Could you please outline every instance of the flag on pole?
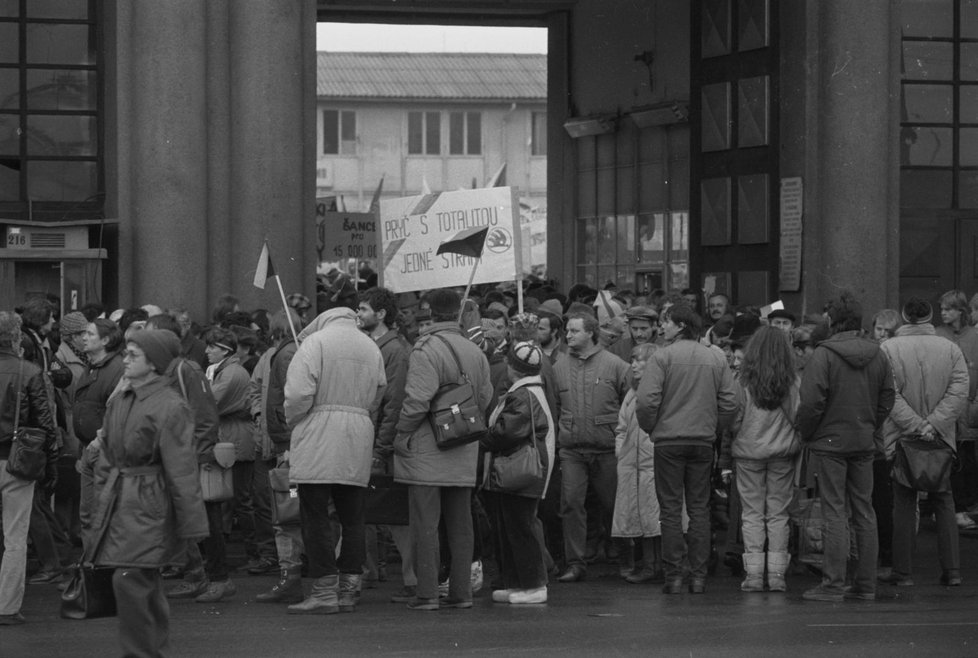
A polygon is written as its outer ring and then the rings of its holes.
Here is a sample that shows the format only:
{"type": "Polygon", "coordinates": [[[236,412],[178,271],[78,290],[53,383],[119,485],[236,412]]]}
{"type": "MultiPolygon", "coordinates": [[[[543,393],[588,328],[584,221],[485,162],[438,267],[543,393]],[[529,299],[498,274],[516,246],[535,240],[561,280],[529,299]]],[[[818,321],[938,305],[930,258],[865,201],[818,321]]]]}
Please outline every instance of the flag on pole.
{"type": "Polygon", "coordinates": [[[431,190],[424,174],[422,174],[422,195],[428,195],[433,194],[431,190]]]}
{"type": "Polygon", "coordinates": [[[267,279],[276,275],[270,256],[269,249],[266,240],[263,244],[259,257],[254,279],[253,284],[256,288],[264,289],[267,279]]]}
{"type": "Polygon", "coordinates": [[[506,187],[506,161],[501,166],[491,178],[486,183],[484,187],[488,188],[497,187],[506,187]]]}
{"type": "Polygon", "coordinates": [[[373,195],[368,212],[379,214],[380,206],[379,207],[384,181],[384,177],[383,174],[373,195]]]}
{"type": "Polygon", "coordinates": [[[442,242],[437,249],[436,254],[440,254],[448,252],[476,258],[481,258],[488,232],[488,227],[476,227],[461,231],[454,236],[449,240],[442,242]]]}

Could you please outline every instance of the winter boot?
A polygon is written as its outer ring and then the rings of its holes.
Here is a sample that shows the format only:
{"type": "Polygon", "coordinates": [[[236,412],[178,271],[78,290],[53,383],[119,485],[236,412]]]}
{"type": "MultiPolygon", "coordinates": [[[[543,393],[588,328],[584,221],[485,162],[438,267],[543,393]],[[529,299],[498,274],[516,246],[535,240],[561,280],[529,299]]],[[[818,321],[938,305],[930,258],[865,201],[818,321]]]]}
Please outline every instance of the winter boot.
{"type": "Polygon", "coordinates": [[[634,547],[632,540],[627,538],[620,538],[615,540],[618,551],[618,560],[619,574],[621,578],[625,579],[634,573],[636,569],[634,547]]]}
{"type": "Polygon", "coordinates": [[[790,560],[790,554],[786,552],[767,552],[767,581],[768,589],[773,592],[782,592],[786,591],[785,574],[788,568],[790,560]]]}
{"type": "Polygon", "coordinates": [[[256,598],[256,602],[267,603],[299,603],[304,599],[303,595],[300,571],[300,567],[293,567],[281,570],[280,579],[269,591],[258,594],[256,598]]]}
{"type": "Polygon", "coordinates": [[[338,596],[338,607],[341,612],[354,612],[359,596],[359,590],[361,583],[362,576],[358,574],[347,574],[339,573],[338,596]]]}
{"type": "Polygon", "coordinates": [[[742,582],[740,589],[745,592],[760,592],[764,591],[764,583],[765,553],[743,553],[743,560],[746,576],[742,582]]]}
{"type": "Polygon", "coordinates": [[[297,604],[288,606],[287,614],[334,614],[339,612],[337,589],[339,577],[335,575],[319,577],[313,584],[309,597],[297,604]]]}

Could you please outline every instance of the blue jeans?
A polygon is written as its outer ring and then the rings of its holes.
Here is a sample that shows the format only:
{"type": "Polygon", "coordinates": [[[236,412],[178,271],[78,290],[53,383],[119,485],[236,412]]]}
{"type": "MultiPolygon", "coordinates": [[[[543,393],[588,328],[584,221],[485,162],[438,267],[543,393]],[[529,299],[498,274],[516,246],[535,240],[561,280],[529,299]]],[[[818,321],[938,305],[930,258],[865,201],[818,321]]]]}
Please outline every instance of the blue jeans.
{"type": "Polygon", "coordinates": [[[561,516],[563,523],[563,533],[565,558],[568,566],[574,565],[584,568],[587,538],[587,513],[585,507],[586,497],[589,485],[593,489],[601,506],[608,515],[613,514],[617,485],[617,459],[614,452],[588,452],[562,447],[560,451],[561,485],[561,516]]]}
{"type": "Polygon", "coordinates": [[[709,507],[713,448],[705,445],[667,445],[656,444],[654,450],[655,487],[660,507],[660,521],[662,536],[662,556],[666,579],[676,579],[682,576],[683,558],[687,553],[691,577],[705,579],[710,552],[711,533],[709,507]],[[684,499],[689,519],[687,538],[683,538],[682,515],[684,499]]]}
{"type": "Polygon", "coordinates": [[[823,545],[822,588],[841,593],[846,583],[847,565],[850,553],[850,535],[847,521],[851,523],[858,556],[853,578],[856,590],[863,593],[874,593],[876,589],[876,568],[878,553],[878,542],[876,516],[872,504],[873,476],[873,454],[850,455],[830,453],[815,453],[818,458],[818,479],[824,520],[823,545]]]}

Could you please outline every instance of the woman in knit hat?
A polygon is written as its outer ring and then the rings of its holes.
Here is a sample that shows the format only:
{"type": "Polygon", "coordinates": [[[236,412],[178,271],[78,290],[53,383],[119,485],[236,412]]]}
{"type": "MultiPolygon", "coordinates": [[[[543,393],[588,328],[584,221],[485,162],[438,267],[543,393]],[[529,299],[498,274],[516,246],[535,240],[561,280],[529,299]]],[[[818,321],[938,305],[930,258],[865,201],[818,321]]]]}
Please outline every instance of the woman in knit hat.
{"type": "Polygon", "coordinates": [[[554,413],[546,399],[539,374],[544,357],[541,349],[528,341],[514,344],[507,357],[508,372],[513,384],[501,399],[490,417],[490,431],[482,443],[486,451],[483,483],[487,507],[496,529],[494,540],[502,588],[492,592],[493,602],[517,604],[545,603],[547,599],[547,576],[541,536],[536,532],[538,501],[545,496],[554,461],[555,449],[555,430],[554,413]]]}
{"type": "Polygon", "coordinates": [[[128,342],[124,360],[128,384],[108,402],[95,472],[95,495],[99,508],[94,515],[93,543],[85,549],[97,566],[116,568],[112,580],[117,603],[121,648],[124,655],[162,655],[169,646],[169,610],[158,569],[179,560],[183,542],[204,539],[209,532],[199,484],[196,459],[192,445],[193,425],[188,407],[162,374],[179,352],[179,341],[170,331],[146,330],[135,333],[128,342]]]}

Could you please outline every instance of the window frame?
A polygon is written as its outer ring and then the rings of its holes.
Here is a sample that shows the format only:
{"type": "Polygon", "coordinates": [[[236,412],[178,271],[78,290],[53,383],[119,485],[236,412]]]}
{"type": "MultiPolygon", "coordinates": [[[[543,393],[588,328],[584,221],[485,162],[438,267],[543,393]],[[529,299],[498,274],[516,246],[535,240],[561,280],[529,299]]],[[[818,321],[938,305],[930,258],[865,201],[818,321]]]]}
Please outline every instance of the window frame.
{"type": "Polygon", "coordinates": [[[441,118],[442,112],[435,110],[410,110],[407,114],[407,155],[412,156],[441,156],[441,118]],[[419,141],[415,144],[415,136],[412,132],[412,123],[415,118],[420,118],[420,134],[416,137],[419,141]],[[435,126],[430,125],[433,118],[435,122],[435,126]]]}
{"type": "Polygon", "coordinates": [[[346,110],[335,108],[323,108],[321,112],[322,120],[322,155],[327,156],[354,156],[358,154],[359,142],[357,130],[358,118],[356,110],[346,110]],[[327,126],[327,116],[331,114],[335,114],[336,119],[334,124],[327,126]],[[330,132],[335,143],[335,150],[329,150],[330,132]]]}
{"type": "Polygon", "coordinates": [[[453,156],[483,156],[482,112],[467,110],[449,111],[449,138],[448,155],[453,156]],[[456,120],[460,120],[460,134],[456,134],[456,120]],[[479,124],[473,129],[472,123],[479,124]],[[460,144],[456,144],[456,139],[460,140],[460,144]],[[478,142],[473,145],[474,139],[478,142]]]}

